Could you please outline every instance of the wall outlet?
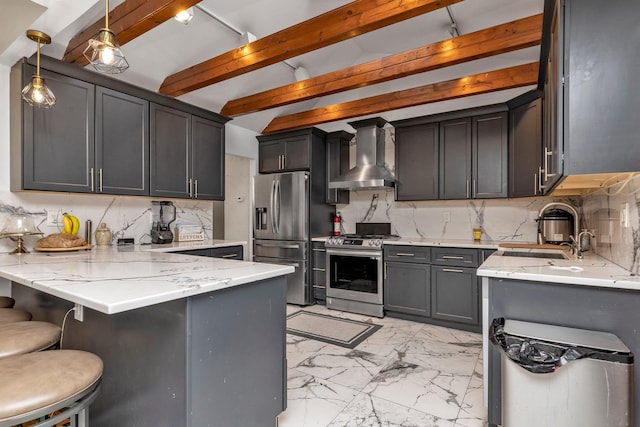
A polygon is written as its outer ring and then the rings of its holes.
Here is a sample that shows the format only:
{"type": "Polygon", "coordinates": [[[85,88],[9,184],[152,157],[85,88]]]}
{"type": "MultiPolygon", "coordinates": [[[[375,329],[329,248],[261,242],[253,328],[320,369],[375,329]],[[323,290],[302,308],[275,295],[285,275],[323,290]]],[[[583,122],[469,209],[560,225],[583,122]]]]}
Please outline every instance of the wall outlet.
{"type": "Polygon", "coordinates": [[[58,214],[57,212],[47,211],[47,216],[46,225],[49,226],[58,226],[58,214]]]}
{"type": "Polygon", "coordinates": [[[451,220],[451,213],[449,211],[445,211],[444,213],[443,211],[443,222],[450,222],[451,220]]]}

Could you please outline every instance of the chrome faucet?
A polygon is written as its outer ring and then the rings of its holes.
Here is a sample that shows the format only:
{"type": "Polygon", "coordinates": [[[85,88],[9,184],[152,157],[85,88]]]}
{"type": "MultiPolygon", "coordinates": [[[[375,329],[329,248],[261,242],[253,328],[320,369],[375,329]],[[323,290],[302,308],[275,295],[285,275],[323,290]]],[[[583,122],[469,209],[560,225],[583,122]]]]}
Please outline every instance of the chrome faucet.
{"type": "Polygon", "coordinates": [[[583,253],[588,250],[588,248],[586,244],[583,245],[583,240],[582,240],[584,235],[588,236],[591,238],[595,238],[595,236],[592,232],[585,230],[584,230],[578,234],[578,238],[576,243],[575,239],[574,242],[577,246],[577,257],[580,259],[584,258],[583,257],[583,253]]]}

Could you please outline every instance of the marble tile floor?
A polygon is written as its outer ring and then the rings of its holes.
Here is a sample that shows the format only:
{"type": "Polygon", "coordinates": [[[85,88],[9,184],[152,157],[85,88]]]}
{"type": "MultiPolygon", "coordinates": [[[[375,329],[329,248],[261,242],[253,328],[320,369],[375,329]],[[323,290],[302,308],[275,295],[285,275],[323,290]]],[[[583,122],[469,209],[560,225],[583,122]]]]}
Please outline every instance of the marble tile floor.
{"type": "Polygon", "coordinates": [[[396,427],[486,427],[486,413],[482,400],[482,336],[478,334],[386,317],[382,319],[326,309],[322,304],[308,307],[287,306],[287,314],[302,310],[381,324],[382,328],[352,350],[321,342],[287,334],[288,385],[288,409],[278,417],[278,427],[396,427]]]}

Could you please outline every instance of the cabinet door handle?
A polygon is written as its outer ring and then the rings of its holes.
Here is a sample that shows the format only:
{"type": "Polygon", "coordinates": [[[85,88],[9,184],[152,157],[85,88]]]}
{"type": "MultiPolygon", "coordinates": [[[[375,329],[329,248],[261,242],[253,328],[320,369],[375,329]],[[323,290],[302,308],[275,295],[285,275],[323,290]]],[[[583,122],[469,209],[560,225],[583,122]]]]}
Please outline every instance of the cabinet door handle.
{"type": "Polygon", "coordinates": [[[443,258],[441,259],[449,259],[458,260],[462,260],[465,258],[462,256],[453,256],[445,255],[441,257],[443,258]]]}
{"type": "Polygon", "coordinates": [[[473,181],[473,188],[472,197],[476,197],[477,195],[477,182],[475,178],[473,181]]]}
{"type": "Polygon", "coordinates": [[[317,252],[321,252],[326,253],[326,249],[318,249],[314,248],[313,250],[312,248],[312,251],[317,252]]]}
{"type": "Polygon", "coordinates": [[[466,189],[465,187],[466,194],[466,198],[469,198],[469,179],[467,179],[466,182],[466,189]]]}
{"type": "Polygon", "coordinates": [[[282,169],[285,169],[286,167],[286,155],[282,155],[282,169]]]}
{"type": "Polygon", "coordinates": [[[534,195],[537,195],[538,187],[538,177],[537,173],[534,173],[534,195]]]}
{"type": "Polygon", "coordinates": [[[198,181],[196,178],[194,181],[194,198],[198,198],[198,181]]]}
{"type": "Polygon", "coordinates": [[[93,192],[94,192],[94,169],[92,166],[90,169],[90,191],[93,192]]]}
{"type": "Polygon", "coordinates": [[[557,174],[554,174],[548,173],[548,157],[553,156],[553,152],[545,147],[544,150],[544,177],[545,177],[544,181],[546,182],[549,178],[549,177],[553,177],[557,174]]]}
{"type": "Polygon", "coordinates": [[[98,171],[99,183],[98,191],[101,193],[103,192],[103,170],[101,167],[98,171]]]}
{"type": "Polygon", "coordinates": [[[456,269],[443,268],[442,270],[443,272],[460,273],[464,273],[464,270],[456,269]]]}
{"type": "Polygon", "coordinates": [[[237,258],[238,256],[238,254],[226,254],[228,255],[224,255],[220,258],[237,258]]]}
{"type": "Polygon", "coordinates": [[[187,183],[188,185],[187,191],[188,189],[188,195],[190,199],[192,196],[192,180],[193,179],[189,178],[187,183]]]}
{"type": "Polygon", "coordinates": [[[397,253],[394,255],[399,256],[413,257],[416,255],[413,253],[397,253]]]}
{"type": "Polygon", "coordinates": [[[542,193],[542,190],[546,188],[548,186],[544,185],[543,184],[543,176],[545,171],[540,165],[538,169],[539,180],[538,187],[539,193],[542,193]]]}
{"type": "Polygon", "coordinates": [[[316,267],[312,268],[313,271],[322,272],[326,272],[326,269],[322,268],[317,268],[316,267]]]}

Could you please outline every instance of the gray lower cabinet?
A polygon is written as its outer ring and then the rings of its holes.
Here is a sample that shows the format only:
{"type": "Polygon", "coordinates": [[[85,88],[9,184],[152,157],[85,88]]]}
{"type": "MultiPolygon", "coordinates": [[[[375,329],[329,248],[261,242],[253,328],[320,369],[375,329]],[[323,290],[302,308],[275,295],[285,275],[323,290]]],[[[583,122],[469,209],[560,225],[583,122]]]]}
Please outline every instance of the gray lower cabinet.
{"type": "Polygon", "coordinates": [[[318,242],[312,241],[311,248],[312,272],[311,276],[312,284],[313,296],[316,302],[317,303],[324,304],[326,300],[326,253],[325,242],[318,242]]]}
{"type": "Polygon", "coordinates": [[[429,317],[431,310],[430,300],[431,296],[430,254],[431,248],[419,246],[388,245],[384,249],[385,270],[383,287],[384,293],[383,299],[385,310],[392,312],[401,313],[423,317],[429,317]]]}
{"type": "Polygon", "coordinates": [[[385,310],[428,317],[431,313],[430,293],[431,289],[431,281],[430,274],[431,266],[427,264],[404,262],[385,262],[384,303],[385,310]]]}
{"type": "Polygon", "coordinates": [[[432,265],[431,268],[432,295],[431,302],[431,316],[436,319],[447,320],[475,325],[479,324],[479,284],[476,274],[476,268],[460,267],[455,267],[432,265]]]}
{"type": "Polygon", "coordinates": [[[94,183],[92,187],[96,193],[135,195],[149,195],[149,189],[149,101],[103,87],[97,86],[95,94],[96,98],[96,111],[95,166],[93,174],[94,183]]]}
{"type": "Polygon", "coordinates": [[[493,251],[464,248],[432,247],[396,245],[385,245],[384,250],[385,269],[384,282],[384,308],[387,315],[416,321],[478,332],[481,330],[480,307],[480,282],[476,275],[476,270],[481,261],[493,251]]]}
{"type": "Polygon", "coordinates": [[[209,200],[224,200],[224,147],[222,126],[218,123],[172,108],[152,103],[150,110],[150,139],[151,167],[150,192],[151,196],[178,198],[189,198],[209,200]]]}
{"type": "Polygon", "coordinates": [[[438,199],[439,173],[439,127],[437,122],[397,128],[395,149],[396,159],[396,200],[431,200],[438,199]]]}
{"type": "MultiPolygon", "coordinates": [[[[95,93],[95,85],[43,69],[40,73],[56,97],[56,103],[51,109],[33,108],[20,100],[22,123],[13,123],[11,128],[22,127],[22,141],[12,139],[12,156],[20,154],[22,159],[14,159],[12,167],[12,189],[63,191],[83,193],[92,193],[91,171],[94,167],[95,139],[94,125],[95,93]],[[18,164],[22,168],[13,168],[18,164]]],[[[20,83],[27,82],[35,72],[35,67],[25,64],[17,76],[20,83]]]]}
{"type": "Polygon", "coordinates": [[[174,252],[174,253],[187,255],[219,258],[239,260],[243,260],[243,246],[239,245],[224,247],[214,248],[210,248],[187,250],[174,252]]]}

